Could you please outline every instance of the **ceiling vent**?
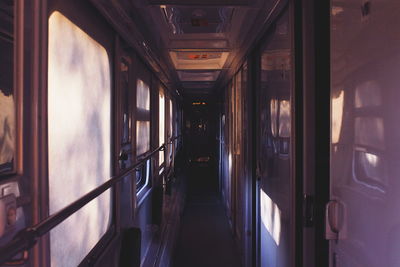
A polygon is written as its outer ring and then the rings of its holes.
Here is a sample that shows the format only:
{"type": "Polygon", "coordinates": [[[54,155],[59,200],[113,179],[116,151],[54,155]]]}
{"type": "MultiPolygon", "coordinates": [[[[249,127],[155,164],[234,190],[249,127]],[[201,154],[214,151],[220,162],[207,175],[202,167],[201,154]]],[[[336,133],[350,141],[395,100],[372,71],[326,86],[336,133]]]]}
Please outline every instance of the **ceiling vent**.
{"type": "Polygon", "coordinates": [[[224,33],[229,31],[234,10],[234,8],[226,7],[201,8],[181,7],[167,6],[163,5],[160,8],[167,23],[172,31],[173,34],[193,34],[216,33],[224,33]]]}
{"type": "Polygon", "coordinates": [[[184,51],[174,50],[170,52],[170,56],[174,64],[176,69],[181,70],[197,70],[195,69],[202,70],[206,69],[213,70],[218,70],[223,68],[227,58],[230,52],[209,51],[205,50],[191,51],[184,51]]]}

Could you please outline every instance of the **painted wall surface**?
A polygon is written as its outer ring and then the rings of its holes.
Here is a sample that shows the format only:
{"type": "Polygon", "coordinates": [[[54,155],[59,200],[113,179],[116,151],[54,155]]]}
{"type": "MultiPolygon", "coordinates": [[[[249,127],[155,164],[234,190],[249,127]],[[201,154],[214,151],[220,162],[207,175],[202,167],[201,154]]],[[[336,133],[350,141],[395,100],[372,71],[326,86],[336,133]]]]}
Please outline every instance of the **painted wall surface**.
{"type": "Polygon", "coordinates": [[[400,267],[400,215],[399,211],[400,199],[400,125],[399,121],[400,107],[400,77],[399,73],[400,65],[400,2],[396,0],[367,1],[351,0],[345,1],[331,0],[331,160],[331,199],[337,201],[336,218],[332,223],[339,230],[338,241],[330,241],[330,266],[345,267],[400,267]]]}

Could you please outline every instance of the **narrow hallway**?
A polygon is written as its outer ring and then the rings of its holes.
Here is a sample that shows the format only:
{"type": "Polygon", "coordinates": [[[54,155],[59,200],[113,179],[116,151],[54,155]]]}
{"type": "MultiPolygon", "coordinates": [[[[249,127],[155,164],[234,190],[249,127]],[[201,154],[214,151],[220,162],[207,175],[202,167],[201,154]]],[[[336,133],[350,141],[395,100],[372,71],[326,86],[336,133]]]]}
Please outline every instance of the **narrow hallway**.
{"type": "Polygon", "coordinates": [[[211,162],[203,163],[193,162],[189,168],[188,174],[187,197],[182,222],[181,230],[178,239],[174,264],[173,267],[214,267],[222,267],[226,266],[233,267],[241,267],[241,260],[236,248],[226,215],[218,194],[218,183],[215,168],[211,162]]]}

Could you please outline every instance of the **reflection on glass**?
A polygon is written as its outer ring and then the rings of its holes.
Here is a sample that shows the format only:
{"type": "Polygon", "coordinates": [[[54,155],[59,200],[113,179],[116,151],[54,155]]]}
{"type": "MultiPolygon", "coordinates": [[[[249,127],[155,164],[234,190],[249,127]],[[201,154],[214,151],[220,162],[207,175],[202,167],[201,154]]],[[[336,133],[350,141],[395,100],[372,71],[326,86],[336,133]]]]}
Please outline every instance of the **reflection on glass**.
{"type": "MultiPolygon", "coordinates": [[[[111,153],[110,149],[111,131],[110,123],[111,119],[111,85],[109,60],[106,50],[98,43],[60,13],[55,11],[49,19],[48,70],[48,108],[49,182],[49,203],[50,215],[54,213],[103,183],[110,178],[111,153]]],[[[108,190],[50,232],[51,266],[73,267],[78,265],[105,233],[109,225],[110,217],[110,191],[108,190]]]]}
{"type": "Polygon", "coordinates": [[[357,145],[362,145],[371,147],[382,150],[385,148],[384,131],[384,125],[383,118],[377,117],[359,117],[355,119],[355,141],[357,145]]]}
{"type": "Polygon", "coordinates": [[[277,123],[278,115],[278,100],[276,99],[271,99],[270,103],[271,121],[271,128],[272,134],[275,138],[277,135],[277,123]]]}
{"type": "Polygon", "coordinates": [[[0,4],[0,55],[0,173],[5,172],[12,171],[14,167],[16,140],[16,110],[15,95],[13,83],[14,64],[13,60],[14,50],[14,1],[1,1],[0,4]]]}
{"type": "Polygon", "coordinates": [[[380,106],[382,102],[381,95],[381,89],[379,85],[376,81],[367,81],[357,86],[355,92],[355,106],[356,108],[367,107],[380,106]]]}
{"type": "Polygon", "coordinates": [[[387,176],[386,173],[385,162],[382,157],[376,154],[369,152],[358,150],[354,151],[356,152],[355,172],[357,180],[363,182],[368,186],[381,187],[386,185],[387,176]]]}
{"type": "MultiPolygon", "coordinates": [[[[160,88],[159,97],[159,144],[160,146],[165,143],[165,98],[164,93],[162,88],[160,88]]],[[[164,153],[161,151],[159,154],[159,165],[163,164],[164,160],[164,153]]]]}
{"type": "Polygon", "coordinates": [[[331,122],[332,124],[331,128],[332,134],[331,132],[332,138],[332,143],[335,144],[339,142],[340,135],[342,126],[343,115],[344,99],[344,92],[345,91],[341,90],[339,96],[335,97],[332,98],[332,110],[331,114],[332,117],[331,122]]]}
{"type": "Polygon", "coordinates": [[[279,104],[280,104],[279,111],[279,136],[281,137],[288,138],[290,137],[291,123],[290,101],[285,100],[281,100],[279,104]]]}
{"type": "Polygon", "coordinates": [[[150,150],[150,121],[137,121],[136,127],[137,139],[137,155],[140,155],[150,150]]]}
{"type": "Polygon", "coordinates": [[[282,12],[282,16],[274,22],[274,26],[264,44],[261,57],[261,86],[259,95],[261,104],[259,117],[260,153],[260,175],[260,218],[260,267],[275,266],[285,267],[290,266],[290,257],[292,253],[290,243],[294,233],[290,226],[294,222],[291,215],[293,208],[292,184],[290,183],[291,163],[291,105],[292,79],[291,71],[292,67],[291,57],[292,53],[291,44],[293,36],[292,27],[288,10],[282,12]]]}

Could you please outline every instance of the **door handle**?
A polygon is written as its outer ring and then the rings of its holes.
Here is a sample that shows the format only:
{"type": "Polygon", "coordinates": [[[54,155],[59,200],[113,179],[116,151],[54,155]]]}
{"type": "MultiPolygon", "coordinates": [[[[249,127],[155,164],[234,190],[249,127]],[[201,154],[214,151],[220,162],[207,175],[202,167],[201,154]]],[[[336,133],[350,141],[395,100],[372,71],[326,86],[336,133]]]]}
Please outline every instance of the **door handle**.
{"type": "Polygon", "coordinates": [[[129,155],[128,154],[125,150],[121,149],[118,157],[119,166],[121,170],[126,168],[126,165],[125,160],[126,162],[129,158],[129,155]]]}
{"type": "Polygon", "coordinates": [[[328,240],[338,240],[339,238],[339,209],[340,203],[336,200],[331,200],[326,204],[325,213],[325,238],[328,240]]]}
{"type": "Polygon", "coordinates": [[[121,150],[119,154],[119,161],[124,161],[128,160],[128,153],[125,151],[121,150]]]}

